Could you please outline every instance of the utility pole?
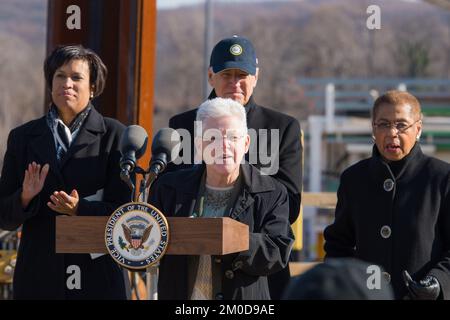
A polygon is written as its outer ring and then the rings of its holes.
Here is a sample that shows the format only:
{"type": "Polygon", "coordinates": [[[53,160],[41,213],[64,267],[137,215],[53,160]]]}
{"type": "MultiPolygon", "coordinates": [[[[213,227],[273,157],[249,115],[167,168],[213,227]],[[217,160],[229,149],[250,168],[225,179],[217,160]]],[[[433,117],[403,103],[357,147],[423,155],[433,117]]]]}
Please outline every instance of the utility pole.
{"type": "Polygon", "coordinates": [[[210,88],[208,82],[208,77],[207,72],[209,65],[209,56],[211,52],[212,48],[212,41],[214,32],[212,18],[213,20],[213,0],[205,0],[205,14],[204,45],[204,66],[203,71],[204,75],[203,82],[203,96],[206,101],[210,91],[210,88]]]}

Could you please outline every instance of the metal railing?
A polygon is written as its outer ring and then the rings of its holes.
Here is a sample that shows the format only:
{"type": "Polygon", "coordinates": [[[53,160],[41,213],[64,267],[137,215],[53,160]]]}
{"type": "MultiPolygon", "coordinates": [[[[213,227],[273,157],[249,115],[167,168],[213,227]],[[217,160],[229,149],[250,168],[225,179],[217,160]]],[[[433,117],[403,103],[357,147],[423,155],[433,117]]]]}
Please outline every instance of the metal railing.
{"type": "Polygon", "coordinates": [[[17,231],[8,231],[0,230],[0,300],[7,300],[12,299],[12,281],[15,265],[17,255],[18,239],[18,235],[17,231]]]}

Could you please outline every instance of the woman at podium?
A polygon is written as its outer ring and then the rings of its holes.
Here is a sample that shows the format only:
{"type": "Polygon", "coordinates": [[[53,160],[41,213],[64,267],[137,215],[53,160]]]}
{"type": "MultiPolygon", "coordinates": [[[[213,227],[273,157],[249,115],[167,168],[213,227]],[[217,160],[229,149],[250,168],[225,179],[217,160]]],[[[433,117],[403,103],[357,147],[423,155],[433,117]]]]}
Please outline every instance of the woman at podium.
{"type": "Polygon", "coordinates": [[[103,92],[108,71],[99,56],[89,49],[77,45],[57,47],[47,58],[44,64],[45,77],[52,101],[48,113],[42,117],[15,128],[10,132],[0,180],[0,228],[12,231],[22,225],[22,237],[19,248],[13,283],[14,299],[126,299],[123,273],[109,255],[94,258],[87,254],[55,254],[55,216],[60,215],[109,215],[116,208],[130,199],[128,188],[119,178],[119,154],[118,143],[124,126],[116,120],[105,118],[96,111],[91,101],[103,92]]]}
{"type": "Polygon", "coordinates": [[[267,276],[282,269],[287,265],[293,241],[293,235],[290,228],[288,195],[285,187],[269,176],[261,173],[258,169],[242,160],[250,145],[250,138],[247,129],[245,109],[239,103],[230,99],[216,98],[205,102],[198,108],[197,121],[202,126],[195,138],[196,156],[201,157],[202,163],[183,170],[168,173],[160,177],[155,183],[151,191],[149,202],[168,216],[201,218],[206,217],[229,217],[249,226],[249,250],[243,252],[221,256],[183,256],[167,255],[162,258],[159,270],[158,293],[159,299],[189,299],[196,300],[229,299],[243,300],[258,299],[270,299],[267,276]]]}

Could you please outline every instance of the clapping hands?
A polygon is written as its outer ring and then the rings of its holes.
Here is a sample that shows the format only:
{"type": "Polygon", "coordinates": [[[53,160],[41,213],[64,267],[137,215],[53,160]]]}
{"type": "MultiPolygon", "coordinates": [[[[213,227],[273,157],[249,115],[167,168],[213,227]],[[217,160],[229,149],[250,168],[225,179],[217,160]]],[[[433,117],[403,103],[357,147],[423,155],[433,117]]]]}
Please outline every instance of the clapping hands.
{"type": "Polygon", "coordinates": [[[79,201],[79,196],[77,190],[73,189],[69,196],[65,191],[55,191],[50,197],[51,202],[48,202],[47,205],[53,210],[59,213],[73,216],[77,214],[78,205],[79,201]]]}
{"type": "MultiPolygon", "coordinates": [[[[42,191],[49,169],[49,163],[42,166],[33,161],[34,162],[30,163],[25,171],[24,180],[22,185],[21,202],[23,209],[27,208],[32,199],[42,191]]],[[[47,204],[49,208],[59,213],[69,215],[76,215],[79,201],[79,196],[77,190],[73,189],[69,196],[65,191],[56,191],[50,196],[50,200],[47,204]]]]}
{"type": "Polygon", "coordinates": [[[21,201],[23,209],[24,208],[28,207],[29,204],[34,197],[43,189],[44,183],[48,173],[49,169],[49,165],[45,164],[41,169],[41,165],[40,165],[35,162],[31,162],[25,172],[24,180],[22,186],[21,201]]]}

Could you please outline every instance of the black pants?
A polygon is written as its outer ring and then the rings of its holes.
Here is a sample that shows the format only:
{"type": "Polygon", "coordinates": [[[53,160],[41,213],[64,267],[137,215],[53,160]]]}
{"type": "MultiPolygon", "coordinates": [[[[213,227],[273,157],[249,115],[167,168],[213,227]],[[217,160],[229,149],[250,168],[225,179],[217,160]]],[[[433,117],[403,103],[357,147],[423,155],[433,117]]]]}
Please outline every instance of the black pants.
{"type": "Polygon", "coordinates": [[[280,271],[269,276],[268,277],[269,290],[270,294],[272,300],[280,300],[287,286],[290,279],[290,273],[289,264],[287,267],[281,270],[280,271]]]}

